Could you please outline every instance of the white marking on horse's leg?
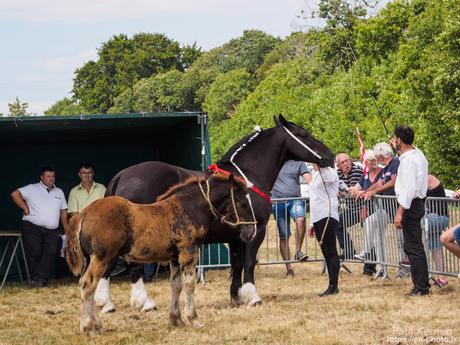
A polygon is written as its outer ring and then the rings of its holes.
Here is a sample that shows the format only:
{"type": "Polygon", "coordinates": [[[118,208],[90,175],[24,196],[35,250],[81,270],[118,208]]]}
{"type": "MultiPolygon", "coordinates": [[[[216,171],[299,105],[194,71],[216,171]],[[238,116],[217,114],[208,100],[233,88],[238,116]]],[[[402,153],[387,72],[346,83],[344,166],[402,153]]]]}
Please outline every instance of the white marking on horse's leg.
{"type": "Polygon", "coordinates": [[[199,328],[204,326],[203,325],[198,318],[196,311],[194,299],[195,282],[196,280],[195,267],[187,267],[182,274],[182,278],[183,284],[185,288],[185,313],[186,317],[193,327],[199,328]]]}
{"type": "MultiPolygon", "coordinates": [[[[91,309],[91,300],[90,302],[91,297],[86,294],[85,290],[82,283],[80,283],[80,288],[82,303],[82,313],[80,319],[80,330],[81,332],[89,335],[90,331],[93,327],[93,319],[91,309]]],[[[94,298],[92,302],[94,303],[94,298]]]]}
{"type": "Polygon", "coordinates": [[[96,292],[94,298],[96,305],[97,306],[102,308],[100,313],[107,313],[115,311],[115,308],[110,298],[109,283],[110,285],[110,278],[106,279],[105,278],[101,278],[98,283],[96,290],[96,292]]]}
{"type": "Polygon", "coordinates": [[[246,283],[242,285],[242,286],[238,291],[238,299],[237,304],[243,304],[249,306],[253,306],[257,305],[261,303],[261,299],[257,293],[255,285],[251,283],[246,283]]]}
{"type": "Polygon", "coordinates": [[[179,299],[182,288],[181,275],[179,269],[179,265],[170,261],[171,281],[171,299],[169,320],[171,325],[181,327],[185,325],[181,317],[179,306],[179,299]]]}
{"type": "Polygon", "coordinates": [[[98,311],[96,308],[94,298],[98,279],[102,276],[105,268],[103,264],[97,260],[92,261],[92,260],[85,273],[81,278],[79,283],[80,285],[82,304],[82,313],[80,321],[80,330],[87,335],[93,336],[100,332],[102,328],[102,323],[98,315],[98,311]]]}
{"type": "Polygon", "coordinates": [[[136,283],[132,284],[130,303],[133,307],[142,311],[147,311],[157,309],[154,301],[148,297],[142,278],[140,278],[136,283]]]}

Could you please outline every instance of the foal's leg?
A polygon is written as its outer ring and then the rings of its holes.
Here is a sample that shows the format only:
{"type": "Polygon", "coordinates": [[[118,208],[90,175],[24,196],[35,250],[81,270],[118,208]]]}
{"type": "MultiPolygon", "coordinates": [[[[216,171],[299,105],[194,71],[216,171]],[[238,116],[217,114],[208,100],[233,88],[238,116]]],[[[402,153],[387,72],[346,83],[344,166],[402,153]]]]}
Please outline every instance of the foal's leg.
{"type": "Polygon", "coordinates": [[[198,259],[198,250],[196,250],[191,253],[188,253],[179,257],[181,262],[182,282],[185,288],[185,314],[187,319],[193,327],[202,327],[203,325],[198,318],[196,311],[194,299],[194,294],[196,278],[196,267],[198,259]]]}
{"type": "Polygon", "coordinates": [[[149,298],[147,294],[143,280],[143,273],[144,265],[139,263],[133,263],[129,265],[130,270],[131,286],[132,287],[131,292],[130,304],[137,309],[144,311],[156,310],[156,305],[153,299],[149,298]]]}
{"type": "Polygon", "coordinates": [[[99,280],[107,267],[107,263],[105,263],[93,255],[92,254],[87,270],[81,278],[79,282],[80,286],[82,303],[83,303],[80,324],[80,330],[87,335],[94,336],[101,330],[102,324],[95,307],[94,294],[99,280]]]}
{"type": "Polygon", "coordinates": [[[179,301],[180,295],[182,288],[181,275],[178,260],[170,260],[170,275],[172,295],[171,296],[170,314],[169,318],[170,320],[170,324],[174,326],[182,327],[185,325],[181,317],[179,305],[179,301]]]}

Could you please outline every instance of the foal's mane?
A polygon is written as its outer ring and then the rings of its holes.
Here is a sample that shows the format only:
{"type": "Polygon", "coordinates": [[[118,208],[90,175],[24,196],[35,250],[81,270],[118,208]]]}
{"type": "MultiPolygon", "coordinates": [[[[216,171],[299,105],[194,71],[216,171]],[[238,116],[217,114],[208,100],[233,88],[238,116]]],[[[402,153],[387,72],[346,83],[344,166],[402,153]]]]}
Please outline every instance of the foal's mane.
{"type": "MultiPolygon", "coordinates": [[[[206,180],[206,178],[198,176],[193,176],[188,178],[183,182],[175,185],[174,185],[168,189],[165,193],[157,197],[156,201],[160,201],[165,199],[187,188],[191,185],[195,183],[200,183],[206,180]]],[[[211,175],[209,179],[215,179],[219,181],[228,181],[228,176],[224,174],[219,173],[211,175]]]]}

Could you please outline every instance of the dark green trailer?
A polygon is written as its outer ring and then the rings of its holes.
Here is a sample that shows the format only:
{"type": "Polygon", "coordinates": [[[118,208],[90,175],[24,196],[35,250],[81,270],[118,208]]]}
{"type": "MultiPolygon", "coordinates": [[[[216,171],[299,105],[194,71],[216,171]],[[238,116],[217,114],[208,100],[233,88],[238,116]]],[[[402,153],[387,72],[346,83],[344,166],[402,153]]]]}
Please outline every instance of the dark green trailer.
{"type": "MultiPolygon", "coordinates": [[[[150,160],[158,160],[190,169],[199,170],[205,169],[210,162],[208,134],[205,115],[197,112],[182,112],[180,113],[154,113],[103,115],[61,116],[41,116],[0,118],[0,140],[2,167],[0,174],[0,231],[18,230],[20,226],[21,212],[13,203],[10,197],[11,192],[21,186],[38,182],[40,169],[44,166],[52,166],[56,172],[56,185],[62,189],[67,197],[70,189],[80,182],[77,174],[79,166],[82,162],[91,162],[95,170],[95,180],[106,185],[117,172],[131,165],[150,160]]],[[[3,251],[0,242],[0,255],[3,251]]]]}

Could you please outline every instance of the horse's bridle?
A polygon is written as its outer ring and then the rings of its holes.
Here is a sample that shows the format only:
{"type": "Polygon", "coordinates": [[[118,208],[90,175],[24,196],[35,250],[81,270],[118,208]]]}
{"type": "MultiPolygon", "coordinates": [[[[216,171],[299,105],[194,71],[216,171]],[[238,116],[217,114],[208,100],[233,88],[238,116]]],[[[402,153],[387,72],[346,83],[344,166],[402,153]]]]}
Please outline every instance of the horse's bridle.
{"type": "MultiPolygon", "coordinates": [[[[231,196],[232,204],[236,218],[236,222],[233,222],[228,219],[226,215],[220,215],[216,208],[213,205],[210,198],[210,188],[209,181],[205,179],[207,189],[206,192],[204,191],[200,181],[197,181],[198,185],[203,196],[208,203],[211,212],[215,218],[220,220],[220,222],[229,226],[235,228],[241,225],[256,225],[257,223],[254,216],[254,221],[249,222],[245,221],[241,221],[237,210],[235,201],[233,188],[231,188],[231,196]]],[[[248,195],[245,196],[248,198],[248,195]]]]}

